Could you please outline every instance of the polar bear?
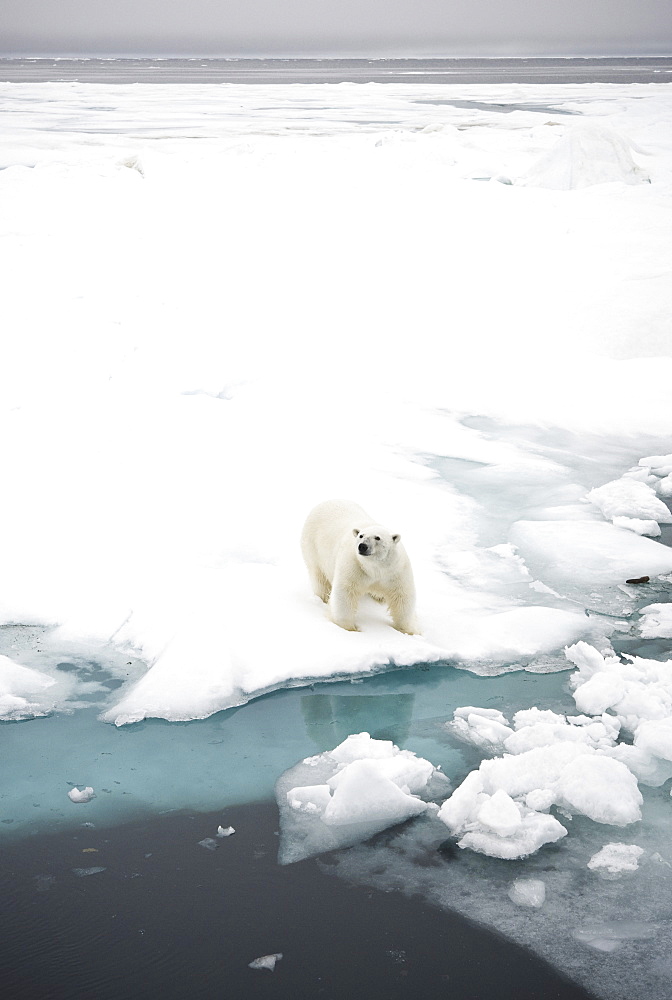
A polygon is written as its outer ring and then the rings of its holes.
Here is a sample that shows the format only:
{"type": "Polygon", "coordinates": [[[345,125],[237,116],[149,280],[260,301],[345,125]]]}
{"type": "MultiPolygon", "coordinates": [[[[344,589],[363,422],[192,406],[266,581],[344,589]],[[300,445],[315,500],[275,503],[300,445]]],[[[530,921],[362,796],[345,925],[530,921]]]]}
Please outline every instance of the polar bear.
{"type": "Polygon", "coordinates": [[[332,500],[321,503],[310,512],[303,528],[301,547],[314,591],[328,606],[331,620],[345,630],[358,631],[355,619],[359,600],[365,593],[388,606],[394,627],[405,634],[416,634],[416,625],[414,619],[415,591],[412,567],[398,534],[393,534],[378,524],[357,504],[344,500],[332,500]]]}

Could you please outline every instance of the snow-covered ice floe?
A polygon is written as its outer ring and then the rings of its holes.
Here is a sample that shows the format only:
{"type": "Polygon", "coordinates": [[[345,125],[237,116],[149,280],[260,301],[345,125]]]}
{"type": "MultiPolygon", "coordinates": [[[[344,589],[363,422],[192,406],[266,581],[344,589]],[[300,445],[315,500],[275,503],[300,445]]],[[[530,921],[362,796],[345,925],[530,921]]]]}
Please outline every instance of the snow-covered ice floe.
{"type": "Polygon", "coordinates": [[[281,820],[280,863],[286,864],[362,841],[387,828],[424,813],[430,806],[428,800],[450,787],[447,778],[429,762],[409,751],[401,750],[390,741],[372,739],[368,733],[353,734],[332,750],[305,760],[284,773],[275,785],[281,820]]]}
{"type": "Polygon", "coordinates": [[[1,718],[21,720],[81,704],[82,675],[60,673],[53,649],[81,642],[146,665],[98,690],[102,719],[121,725],[155,717],[176,721],[202,718],[282,686],[437,661],[492,674],[516,667],[558,669],[563,647],[583,639],[603,648],[614,623],[583,612],[633,613],[637,598],[620,590],[626,579],[670,575],[672,554],[652,537],[669,523],[670,481],[669,227],[665,223],[672,182],[670,85],[413,85],[208,86],[0,85],[6,117],[0,161],[4,352],[0,375],[0,422],[12,484],[3,491],[3,574],[0,622],[48,624],[52,637],[36,657],[0,661],[1,718]],[[339,495],[355,500],[402,534],[416,573],[422,636],[399,635],[378,606],[363,607],[361,634],[342,634],[312,596],[297,548],[301,523],[314,503],[339,495]],[[506,176],[520,184],[481,183],[506,176]]]}

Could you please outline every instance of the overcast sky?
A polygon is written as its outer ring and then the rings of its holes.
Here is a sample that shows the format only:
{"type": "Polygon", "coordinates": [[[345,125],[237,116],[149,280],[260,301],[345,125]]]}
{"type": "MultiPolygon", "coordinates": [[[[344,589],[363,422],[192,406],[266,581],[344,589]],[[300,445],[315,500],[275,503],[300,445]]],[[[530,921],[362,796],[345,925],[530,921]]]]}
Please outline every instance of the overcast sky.
{"type": "Polygon", "coordinates": [[[672,0],[0,0],[0,54],[7,55],[345,55],[401,56],[426,55],[672,55],[672,0]]]}

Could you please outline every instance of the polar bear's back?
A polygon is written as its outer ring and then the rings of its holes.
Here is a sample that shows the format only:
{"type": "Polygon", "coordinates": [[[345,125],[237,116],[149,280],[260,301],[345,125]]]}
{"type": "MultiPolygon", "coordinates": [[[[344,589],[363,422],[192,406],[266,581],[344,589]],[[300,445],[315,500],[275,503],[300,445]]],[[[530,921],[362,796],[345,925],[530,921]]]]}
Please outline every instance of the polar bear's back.
{"type": "Polygon", "coordinates": [[[350,501],[336,499],[318,504],[309,514],[305,523],[301,541],[304,558],[310,566],[318,567],[332,581],[336,555],[341,542],[356,529],[360,530],[373,523],[373,519],[357,504],[350,501]]]}

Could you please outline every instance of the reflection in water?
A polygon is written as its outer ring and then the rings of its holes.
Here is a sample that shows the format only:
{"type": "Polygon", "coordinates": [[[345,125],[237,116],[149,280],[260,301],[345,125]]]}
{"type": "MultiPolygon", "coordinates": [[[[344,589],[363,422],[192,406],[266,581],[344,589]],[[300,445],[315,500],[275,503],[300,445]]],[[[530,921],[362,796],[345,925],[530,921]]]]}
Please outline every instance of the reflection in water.
{"type": "Polygon", "coordinates": [[[311,694],[301,697],[301,711],[306,722],[307,733],[320,751],[333,748],[353,733],[367,732],[376,739],[390,740],[401,747],[406,744],[410,732],[415,696],[412,692],[376,695],[358,695],[311,694]]]}

